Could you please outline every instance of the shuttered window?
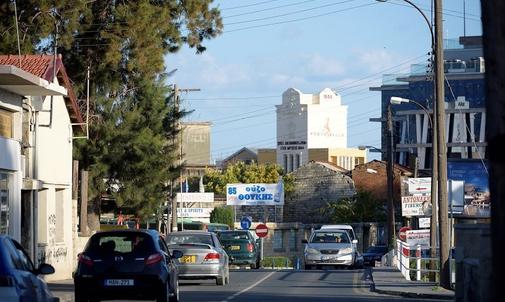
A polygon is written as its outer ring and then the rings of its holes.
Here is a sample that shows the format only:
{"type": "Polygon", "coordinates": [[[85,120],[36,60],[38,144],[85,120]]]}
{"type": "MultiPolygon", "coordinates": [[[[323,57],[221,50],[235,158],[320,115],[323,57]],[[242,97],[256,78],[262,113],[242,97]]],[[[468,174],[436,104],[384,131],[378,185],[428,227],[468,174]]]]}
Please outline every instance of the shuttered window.
{"type": "Polygon", "coordinates": [[[0,136],[8,138],[12,138],[12,129],[13,113],[9,111],[2,109],[0,109],[0,136]]]}

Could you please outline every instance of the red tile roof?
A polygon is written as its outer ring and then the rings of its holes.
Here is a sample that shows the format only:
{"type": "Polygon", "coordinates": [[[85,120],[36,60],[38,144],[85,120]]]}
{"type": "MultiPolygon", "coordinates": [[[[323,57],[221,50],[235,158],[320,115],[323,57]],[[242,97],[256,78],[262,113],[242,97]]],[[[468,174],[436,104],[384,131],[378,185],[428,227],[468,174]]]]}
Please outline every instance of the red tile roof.
{"type": "Polygon", "coordinates": [[[59,84],[67,89],[67,95],[65,98],[67,108],[70,116],[73,123],[83,123],[83,119],[77,103],[77,98],[74,92],[69,78],[63,65],[60,54],[56,58],[56,64],[55,64],[55,59],[53,55],[24,55],[20,56],[16,55],[0,55],[0,65],[12,65],[32,74],[48,81],[52,82],[54,72],[58,78],[59,84]],[[56,70],[53,71],[53,66],[56,65],[56,70]]]}

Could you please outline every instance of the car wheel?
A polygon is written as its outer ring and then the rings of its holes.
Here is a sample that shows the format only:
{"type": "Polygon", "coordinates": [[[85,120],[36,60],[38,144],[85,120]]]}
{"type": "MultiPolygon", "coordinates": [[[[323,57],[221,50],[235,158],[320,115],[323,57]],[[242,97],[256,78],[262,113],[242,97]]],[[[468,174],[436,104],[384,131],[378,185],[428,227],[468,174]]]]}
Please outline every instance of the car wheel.
{"type": "Polygon", "coordinates": [[[91,300],[86,296],[86,295],[81,292],[81,290],[76,289],[74,293],[74,298],[75,302],[87,302],[91,300]]]}
{"type": "Polygon", "coordinates": [[[156,302],[169,302],[169,295],[170,291],[169,288],[169,284],[168,279],[161,287],[159,291],[158,296],[156,299],[156,302]]]}
{"type": "Polygon", "coordinates": [[[250,268],[252,269],[256,269],[257,267],[256,263],[252,263],[254,264],[250,264],[250,268]]]}
{"type": "Polygon", "coordinates": [[[170,302],[179,302],[179,284],[177,280],[176,287],[173,292],[169,299],[170,302]]]}
{"type": "Polygon", "coordinates": [[[223,286],[221,285],[225,285],[225,278],[224,274],[225,276],[224,272],[221,276],[216,277],[216,285],[223,286]]]}
{"type": "Polygon", "coordinates": [[[304,264],[305,271],[306,270],[312,270],[313,268],[313,266],[312,265],[304,264]]]}

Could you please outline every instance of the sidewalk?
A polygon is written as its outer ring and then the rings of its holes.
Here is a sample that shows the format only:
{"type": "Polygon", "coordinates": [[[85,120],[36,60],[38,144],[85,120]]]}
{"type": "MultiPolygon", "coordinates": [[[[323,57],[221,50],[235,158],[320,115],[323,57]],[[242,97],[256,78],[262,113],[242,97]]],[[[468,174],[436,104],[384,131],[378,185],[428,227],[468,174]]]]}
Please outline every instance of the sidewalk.
{"type": "Polygon", "coordinates": [[[416,298],[436,299],[449,300],[454,300],[454,291],[448,290],[438,286],[436,282],[410,281],[406,280],[402,274],[394,267],[372,267],[372,278],[370,278],[366,270],[364,276],[365,280],[371,281],[371,289],[376,292],[381,294],[396,295],[405,297],[416,298]]]}

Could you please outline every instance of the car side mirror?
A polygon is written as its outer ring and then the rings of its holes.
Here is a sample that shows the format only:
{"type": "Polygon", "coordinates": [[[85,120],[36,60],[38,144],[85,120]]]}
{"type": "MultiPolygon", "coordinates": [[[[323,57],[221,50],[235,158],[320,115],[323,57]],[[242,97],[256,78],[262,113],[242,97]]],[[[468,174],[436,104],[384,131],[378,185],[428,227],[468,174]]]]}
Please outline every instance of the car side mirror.
{"type": "Polygon", "coordinates": [[[183,252],[179,250],[174,250],[172,253],[171,257],[175,259],[178,259],[182,257],[183,256],[183,252]]]}
{"type": "Polygon", "coordinates": [[[305,244],[309,243],[308,242],[307,239],[302,239],[302,241],[301,242],[305,244]]]}
{"type": "Polygon", "coordinates": [[[357,244],[359,242],[357,241],[359,240],[356,239],[352,240],[353,245],[354,244],[357,244]]]}
{"type": "Polygon", "coordinates": [[[53,266],[49,264],[45,263],[42,263],[38,268],[36,271],[37,274],[47,275],[55,273],[55,270],[53,266]]]}

